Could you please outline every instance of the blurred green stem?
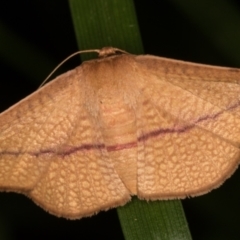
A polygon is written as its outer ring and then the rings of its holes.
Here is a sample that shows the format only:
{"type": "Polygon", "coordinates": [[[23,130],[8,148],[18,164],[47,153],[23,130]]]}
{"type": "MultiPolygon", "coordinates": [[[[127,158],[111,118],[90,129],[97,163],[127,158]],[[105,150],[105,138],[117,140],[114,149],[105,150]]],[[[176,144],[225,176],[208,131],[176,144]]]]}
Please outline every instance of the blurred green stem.
{"type": "MultiPolygon", "coordinates": [[[[136,54],[143,53],[143,49],[135,11],[134,5],[132,0],[97,0],[93,1],[85,0],[72,0],[69,1],[79,49],[90,49],[101,48],[105,46],[114,46],[136,54]]],[[[124,235],[126,240],[157,239],[191,239],[191,237],[180,201],[159,201],[151,202],[141,201],[134,197],[133,200],[125,206],[118,208],[118,213],[124,235]]],[[[90,54],[87,57],[84,53],[83,58],[85,60],[91,58],[90,54]]]]}

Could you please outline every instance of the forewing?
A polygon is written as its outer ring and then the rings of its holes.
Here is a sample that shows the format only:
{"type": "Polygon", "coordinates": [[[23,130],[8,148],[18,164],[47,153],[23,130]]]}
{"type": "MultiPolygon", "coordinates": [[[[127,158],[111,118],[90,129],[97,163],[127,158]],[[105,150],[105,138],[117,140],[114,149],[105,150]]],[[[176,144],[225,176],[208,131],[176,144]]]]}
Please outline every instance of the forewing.
{"type": "Polygon", "coordinates": [[[147,56],[137,56],[136,59],[137,63],[143,68],[143,71],[148,71],[162,80],[171,83],[176,86],[178,86],[186,91],[190,92],[194,95],[207,101],[225,110],[233,112],[239,112],[240,96],[240,69],[223,67],[219,67],[201,64],[192,63],[164,58],[145,55],[147,56]]]}
{"type": "MultiPolygon", "coordinates": [[[[160,72],[154,69],[141,67],[143,78],[139,82],[142,84],[143,94],[142,106],[138,116],[138,146],[139,150],[138,173],[138,188],[140,197],[150,199],[159,199],[180,198],[202,194],[218,186],[227,178],[228,178],[237,167],[239,162],[239,151],[238,146],[240,142],[240,124],[238,114],[238,99],[235,99],[240,91],[237,82],[237,76],[235,71],[232,82],[229,77],[223,70],[221,84],[232,90],[229,99],[225,93],[222,102],[220,98],[214,96],[215,91],[223,91],[224,87],[219,89],[213,85],[214,79],[217,84],[215,69],[208,68],[204,73],[205,66],[197,65],[199,75],[194,76],[194,74],[186,75],[196,71],[186,64],[177,61],[175,65],[168,66],[169,62],[164,61],[160,58],[153,57],[154,62],[148,61],[149,57],[146,58],[147,65],[152,65],[159,66],[160,72]],[[211,81],[206,81],[208,76],[211,81]],[[180,69],[185,67],[185,71],[180,69]],[[226,76],[225,82],[223,76],[226,76]]],[[[143,56],[140,62],[143,63],[143,56]]]]}
{"type": "Polygon", "coordinates": [[[78,105],[76,91],[74,84],[75,80],[73,77],[75,72],[72,71],[63,75],[36,92],[21,101],[4,112],[0,116],[0,187],[4,190],[14,190],[19,191],[32,189],[42,175],[47,169],[50,163],[51,149],[55,149],[60,145],[65,142],[68,137],[68,133],[72,128],[76,120],[77,106],[78,105]]]}
{"type": "Polygon", "coordinates": [[[99,211],[123,204],[130,199],[128,192],[116,173],[111,160],[107,154],[98,124],[97,118],[92,117],[86,109],[86,100],[83,95],[84,89],[80,67],[72,71],[62,75],[54,81],[0,115],[0,140],[1,144],[0,167],[0,186],[2,190],[22,192],[30,197],[46,210],[56,215],[73,219],[91,215],[99,211]]]}

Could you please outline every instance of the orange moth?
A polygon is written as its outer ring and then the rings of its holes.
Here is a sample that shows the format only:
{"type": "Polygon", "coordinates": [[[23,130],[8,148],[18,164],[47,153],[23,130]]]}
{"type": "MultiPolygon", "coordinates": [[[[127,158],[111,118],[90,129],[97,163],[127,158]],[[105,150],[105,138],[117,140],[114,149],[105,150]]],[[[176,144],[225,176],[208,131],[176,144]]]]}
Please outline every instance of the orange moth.
{"type": "Polygon", "coordinates": [[[26,195],[43,208],[54,215],[72,219],[90,216],[100,211],[122,205],[129,201],[132,195],[137,195],[140,199],[155,200],[182,198],[204,194],[221,185],[234,171],[239,164],[240,126],[240,69],[216,67],[174,60],[147,55],[132,55],[111,47],[98,50],[100,58],[85,62],[80,66],[62,75],[7,110],[0,115],[0,190],[20,192],[26,195]]]}

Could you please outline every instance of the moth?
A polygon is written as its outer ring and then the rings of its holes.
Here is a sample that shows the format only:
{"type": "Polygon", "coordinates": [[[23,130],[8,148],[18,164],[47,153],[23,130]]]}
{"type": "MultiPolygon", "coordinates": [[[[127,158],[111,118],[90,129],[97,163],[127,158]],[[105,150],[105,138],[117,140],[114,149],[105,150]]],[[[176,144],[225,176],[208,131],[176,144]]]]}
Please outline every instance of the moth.
{"type": "Polygon", "coordinates": [[[35,203],[56,216],[74,219],[90,216],[100,211],[123,205],[129,201],[134,194],[141,199],[152,200],[181,199],[190,196],[197,196],[208,192],[222,184],[236,169],[239,163],[240,127],[240,69],[219,67],[174,60],[148,55],[133,55],[118,49],[108,47],[99,50],[99,59],[84,62],[81,66],[61,75],[32,94],[0,114],[0,190],[22,193],[31,198],[35,203]]]}

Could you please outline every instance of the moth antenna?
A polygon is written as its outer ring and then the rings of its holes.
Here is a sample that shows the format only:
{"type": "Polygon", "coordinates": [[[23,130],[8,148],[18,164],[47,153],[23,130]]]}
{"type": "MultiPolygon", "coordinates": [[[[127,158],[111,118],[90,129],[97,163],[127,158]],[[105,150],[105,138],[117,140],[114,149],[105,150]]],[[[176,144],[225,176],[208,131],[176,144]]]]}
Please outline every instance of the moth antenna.
{"type": "Polygon", "coordinates": [[[84,50],[78,51],[70,55],[66,58],[53,69],[52,71],[45,79],[39,87],[40,88],[46,83],[56,70],[60,67],[67,61],[71,58],[79,54],[86,53],[95,52],[99,54],[100,54],[101,50],[95,49],[91,49],[93,50],[84,50]]]}

